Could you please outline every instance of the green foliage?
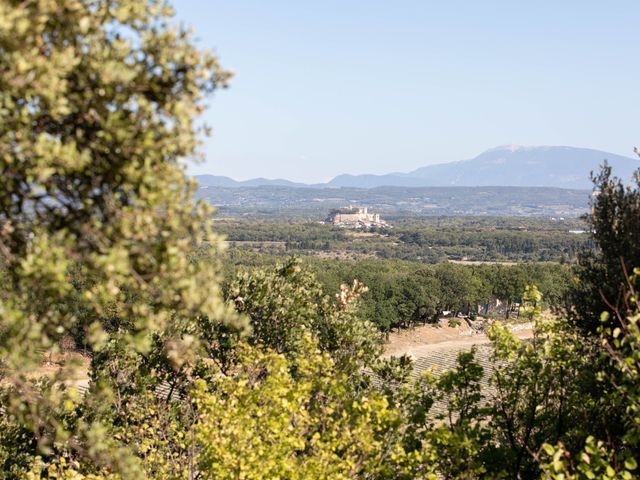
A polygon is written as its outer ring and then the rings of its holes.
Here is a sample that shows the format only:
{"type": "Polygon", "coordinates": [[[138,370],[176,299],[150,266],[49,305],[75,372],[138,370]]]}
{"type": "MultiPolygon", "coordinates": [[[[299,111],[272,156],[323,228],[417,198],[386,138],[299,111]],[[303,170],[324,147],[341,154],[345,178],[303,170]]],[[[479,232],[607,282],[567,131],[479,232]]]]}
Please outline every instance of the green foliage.
{"type": "Polygon", "coordinates": [[[61,457],[54,462],[45,463],[41,457],[36,457],[29,469],[22,477],[26,480],[37,480],[43,478],[48,478],[62,480],[118,480],[122,477],[112,474],[107,471],[102,471],[97,474],[84,474],[80,472],[79,466],[76,462],[68,461],[65,457],[61,457]]]}
{"type": "Polygon", "coordinates": [[[454,370],[443,373],[438,379],[437,386],[447,400],[446,405],[446,416],[449,426],[453,429],[464,425],[468,425],[479,416],[479,403],[481,399],[481,392],[480,381],[484,373],[483,369],[475,360],[475,350],[463,352],[458,355],[458,367],[454,370]]]}
{"type": "Polygon", "coordinates": [[[634,176],[634,183],[626,186],[623,181],[613,176],[611,167],[605,163],[598,175],[592,175],[594,190],[591,205],[593,211],[586,217],[598,250],[586,250],[580,255],[576,275],[579,280],[574,284],[571,304],[574,310],[571,320],[587,332],[595,335],[600,325],[599,319],[602,312],[623,308],[625,296],[627,274],[640,264],[640,169],[634,176]]]}
{"type": "Polygon", "coordinates": [[[620,479],[629,480],[637,478],[637,461],[632,457],[625,461],[623,467],[616,469],[612,461],[612,456],[602,441],[596,441],[594,437],[590,436],[586,439],[584,448],[580,453],[575,461],[572,461],[571,454],[561,443],[555,447],[548,444],[544,444],[544,454],[547,460],[542,462],[543,477],[556,480],[601,479],[620,479]]]}
{"type": "MultiPolygon", "coordinates": [[[[362,314],[384,331],[432,322],[438,318],[443,309],[473,315],[486,303],[490,304],[489,314],[503,317],[528,284],[537,284],[544,296],[543,307],[557,308],[563,305],[571,280],[571,268],[566,265],[548,263],[507,265],[465,265],[445,263],[434,266],[396,260],[381,260],[373,259],[351,260],[319,259],[310,257],[300,257],[300,262],[310,267],[314,272],[319,283],[323,285],[325,294],[332,294],[343,284],[350,284],[356,278],[370,289],[361,299],[362,314]],[[497,298],[503,305],[497,311],[494,303],[497,298]]],[[[279,258],[246,251],[232,250],[225,255],[226,277],[232,279],[237,272],[249,272],[252,268],[277,265],[279,258]]]]}
{"type": "Polygon", "coordinates": [[[304,269],[295,261],[290,261],[274,270],[259,270],[249,273],[245,272],[237,276],[228,288],[227,297],[234,302],[238,311],[246,314],[251,318],[252,337],[255,341],[280,353],[287,352],[296,355],[301,349],[305,330],[312,330],[325,309],[329,309],[321,289],[314,279],[312,273],[304,269]]]}
{"type": "Polygon", "coordinates": [[[370,288],[363,297],[362,306],[364,315],[378,325],[381,330],[386,331],[395,328],[409,327],[422,323],[432,322],[445,310],[469,314],[477,312],[478,306],[498,300],[508,307],[519,297],[529,283],[536,283],[545,295],[544,306],[552,307],[561,305],[570,280],[570,269],[566,266],[555,264],[526,264],[510,266],[496,265],[473,265],[439,264],[435,266],[421,265],[411,262],[402,262],[391,260],[334,261],[302,259],[313,267],[322,285],[334,289],[342,283],[347,283],[357,278],[370,288]]]}
{"type": "MultiPolygon", "coordinates": [[[[638,451],[638,375],[638,366],[637,303],[624,317],[628,329],[604,332],[606,351],[599,350],[599,344],[584,336],[563,321],[540,318],[541,293],[534,287],[528,287],[523,297],[523,312],[535,322],[534,338],[530,340],[521,340],[497,322],[490,329],[493,353],[483,369],[473,350],[459,354],[457,367],[435,378],[428,372],[415,381],[410,379],[411,362],[405,358],[386,360],[375,369],[383,384],[382,389],[392,405],[401,410],[409,425],[404,438],[405,450],[429,448],[434,453],[432,466],[443,478],[634,478],[638,451]],[[486,375],[489,380],[489,388],[480,388],[486,375]]],[[[629,299],[637,301],[633,291],[629,299]]]]}
{"type": "Polygon", "coordinates": [[[393,232],[394,238],[406,244],[421,247],[420,254],[427,255],[439,252],[444,258],[457,259],[465,258],[482,261],[558,261],[574,259],[578,250],[587,246],[589,242],[585,235],[571,233],[567,231],[551,231],[524,226],[520,229],[476,228],[403,228],[393,232]],[[425,252],[426,248],[432,252],[425,252]]]}
{"type": "Polygon", "coordinates": [[[607,392],[604,401],[616,407],[622,414],[623,429],[616,438],[604,434],[599,438],[589,435],[582,445],[572,449],[560,442],[555,444],[545,444],[543,468],[547,476],[554,479],[569,478],[617,478],[630,479],[639,477],[638,462],[640,451],[640,300],[635,287],[640,277],[640,269],[635,268],[633,275],[628,279],[625,311],[616,310],[618,327],[612,327],[607,313],[602,315],[602,343],[606,352],[607,368],[599,368],[598,373],[599,380],[611,387],[607,392]]]}
{"type": "MultiPolygon", "coordinates": [[[[224,375],[209,384],[200,383],[197,395],[201,417],[196,429],[197,437],[204,447],[198,464],[203,478],[227,479],[238,478],[254,479],[271,478],[305,479],[328,478],[344,479],[361,478],[413,478],[413,469],[419,462],[419,455],[407,455],[397,439],[397,430],[402,424],[399,412],[389,407],[386,399],[374,394],[358,399],[354,398],[347,378],[337,370],[329,356],[321,353],[305,338],[306,347],[300,355],[290,360],[273,352],[261,352],[255,349],[242,348],[238,369],[231,375],[224,375]]],[[[421,478],[437,478],[432,474],[421,478]]]]}
{"type": "Polygon", "coordinates": [[[211,230],[209,207],[193,202],[194,183],[186,180],[181,160],[195,154],[198,130],[193,120],[203,110],[205,94],[225,84],[230,75],[219,67],[216,57],[194,48],[190,32],[170,25],[172,11],[163,1],[91,0],[34,1],[1,1],[0,6],[0,172],[4,183],[0,193],[0,253],[4,278],[0,300],[0,357],[3,363],[2,386],[8,399],[3,406],[18,427],[34,433],[34,440],[23,443],[17,436],[18,450],[46,455],[67,451],[103,466],[139,470],[139,462],[118,459],[126,455],[109,433],[109,423],[119,417],[115,403],[122,392],[115,371],[134,373],[130,384],[143,377],[147,356],[154,346],[154,335],[161,339],[163,356],[169,359],[198,346],[179,334],[200,314],[240,325],[215,292],[218,279],[216,264],[192,260],[186,253],[204,244],[214,253],[220,242],[211,230]],[[59,340],[69,332],[80,332],[89,350],[100,354],[93,360],[97,381],[76,411],[67,412],[60,397],[71,393],[55,387],[70,382],[72,367],[60,368],[46,385],[30,381],[43,356],[57,353],[59,340]]]}
{"type": "Polygon", "coordinates": [[[123,421],[117,424],[113,436],[116,441],[127,446],[141,461],[145,475],[149,478],[165,479],[170,478],[187,478],[196,474],[196,465],[199,449],[193,429],[198,417],[197,411],[191,401],[170,401],[155,391],[151,390],[133,397],[120,407],[122,411],[119,417],[123,421]]]}
{"type": "Polygon", "coordinates": [[[537,473],[537,465],[532,453],[538,451],[545,442],[576,437],[576,443],[584,433],[574,422],[578,419],[590,418],[589,406],[581,386],[581,375],[586,373],[584,346],[576,334],[566,329],[561,322],[553,320],[537,320],[534,338],[530,341],[521,341],[502,326],[495,325],[489,333],[495,349],[491,382],[495,390],[490,425],[494,442],[509,447],[500,449],[503,467],[512,476],[523,474],[530,479],[537,473]]]}
{"type": "Polygon", "coordinates": [[[252,328],[251,342],[294,357],[302,353],[305,347],[304,337],[310,333],[318,342],[318,347],[323,351],[330,353],[340,368],[347,368],[354,372],[364,365],[370,365],[381,352],[382,338],[373,324],[358,315],[360,296],[368,290],[355,280],[351,287],[342,284],[334,302],[325,293],[310,269],[302,266],[298,260],[291,259],[284,264],[272,269],[264,269],[241,273],[233,280],[228,289],[227,296],[235,305],[238,312],[249,316],[252,328]]]}
{"type": "Polygon", "coordinates": [[[423,433],[425,440],[430,442],[438,453],[436,462],[441,473],[447,478],[477,478],[488,471],[480,454],[486,433],[483,423],[486,414],[482,406],[481,380],[484,373],[483,367],[476,361],[474,348],[468,352],[461,352],[457,359],[458,366],[453,370],[445,372],[438,378],[435,385],[436,399],[444,404],[443,412],[434,415],[436,420],[445,421],[445,426],[433,425],[423,433]]]}

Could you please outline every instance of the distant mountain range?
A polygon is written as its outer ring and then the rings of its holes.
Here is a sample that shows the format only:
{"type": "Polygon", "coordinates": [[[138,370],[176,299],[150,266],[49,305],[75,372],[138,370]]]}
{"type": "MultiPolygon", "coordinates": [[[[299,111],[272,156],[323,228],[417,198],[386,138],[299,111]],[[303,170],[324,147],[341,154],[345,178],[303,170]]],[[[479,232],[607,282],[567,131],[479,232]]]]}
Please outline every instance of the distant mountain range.
{"type": "Polygon", "coordinates": [[[589,189],[593,186],[589,177],[590,171],[596,171],[605,160],[612,166],[614,175],[630,181],[633,172],[640,167],[638,159],[618,155],[598,150],[563,146],[525,146],[509,145],[490,149],[472,159],[426,166],[407,173],[392,173],[384,175],[339,175],[326,184],[311,184],[297,183],[282,179],[273,180],[258,178],[245,181],[236,181],[228,177],[209,175],[196,175],[201,186],[228,187],[283,186],[294,187],[342,187],[371,188],[383,186],[414,187],[453,186],[506,186],[529,187],[554,187],[574,189],[589,189]]]}
{"type": "Polygon", "coordinates": [[[257,178],[244,181],[238,181],[226,176],[219,176],[206,174],[204,175],[195,175],[195,177],[201,186],[226,187],[232,188],[239,187],[275,186],[302,187],[308,187],[312,185],[294,182],[283,179],[273,179],[257,178]]]}

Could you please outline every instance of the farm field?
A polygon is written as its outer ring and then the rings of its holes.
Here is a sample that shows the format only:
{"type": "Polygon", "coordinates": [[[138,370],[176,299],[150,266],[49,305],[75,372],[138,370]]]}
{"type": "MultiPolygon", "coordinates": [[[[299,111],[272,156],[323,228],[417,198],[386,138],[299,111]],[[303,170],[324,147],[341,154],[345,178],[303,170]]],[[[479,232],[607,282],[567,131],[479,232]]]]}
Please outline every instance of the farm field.
{"type": "MultiPolygon", "coordinates": [[[[473,331],[464,321],[456,326],[449,326],[447,319],[442,319],[438,325],[423,325],[410,329],[396,331],[389,333],[388,338],[385,344],[384,355],[389,356],[409,355],[416,361],[426,358],[437,358],[439,353],[457,352],[469,349],[475,345],[484,345],[489,344],[489,340],[485,333],[473,331]]],[[[512,324],[512,330],[515,336],[522,339],[533,337],[533,327],[531,323],[512,324]]]]}

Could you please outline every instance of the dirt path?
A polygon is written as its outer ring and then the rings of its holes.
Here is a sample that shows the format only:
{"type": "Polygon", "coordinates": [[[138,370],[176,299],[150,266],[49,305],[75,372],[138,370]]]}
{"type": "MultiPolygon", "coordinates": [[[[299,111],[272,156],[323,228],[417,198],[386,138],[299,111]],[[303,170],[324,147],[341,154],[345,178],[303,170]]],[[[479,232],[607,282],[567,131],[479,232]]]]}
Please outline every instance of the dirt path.
{"type": "MultiPolygon", "coordinates": [[[[420,326],[410,330],[404,330],[391,333],[385,346],[384,356],[390,356],[409,355],[415,359],[436,355],[441,352],[450,351],[458,351],[470,348],[474,345],[488,344],[489,340],[485,334],[473,332],[463,320],[459,326],[450,327],[447,320],[441,320],[441,324],[420,326]]],[[[528,323],[514,325],[513,331],[518,338],[530,338],[533,334],[532,325],[528,323]]]]}

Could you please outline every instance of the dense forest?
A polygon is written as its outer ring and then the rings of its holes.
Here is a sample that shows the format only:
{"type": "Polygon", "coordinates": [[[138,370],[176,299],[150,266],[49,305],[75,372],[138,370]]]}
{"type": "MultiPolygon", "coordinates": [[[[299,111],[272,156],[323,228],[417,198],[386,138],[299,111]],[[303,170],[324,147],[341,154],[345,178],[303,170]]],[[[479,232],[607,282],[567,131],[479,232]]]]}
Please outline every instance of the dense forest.
{"type": "MultiPolygon", "coordinates": [[[[231,77],[215,56],[196,47],[192,34],[173,22],[172,10],[162,2],[131,0],[0,1],[0,258],[0,479],[390,479],[493,478],[526,479],[639,478],[640,437],[640,170],[631,185],[624,185],[606,164],[594,178],[591,212],[585,219],[589,240],[566,251],[578,256],[568,264],[466,265],[378,259],[292,258],[225,248],[209,205],[195,201],[196,185],[185,176],[183,159],[196,156],[206,95],[227,85],[231,77]],[[490,352],[487,362],[480,363],[476,349],[459,353],[455,368],[444,372],[416,371],[411,357],[382,357],[383,331],[428,320],[442,308],[468,313],[493,297],[520,303],[520,316],[534,324],[533,339],[520,340],[503,320],[489,326],[490,352]],[[558,308],[553,318],[540,316],[546,305],[558,308]]],[[[454,241],[488,248],[488,244],[525,252],[527,232],[497,234],[486,241],[467,232],[454,241]]],[[[396,234],[417,248],[437,241],[439,233],[429,228],[399,226],[396,234]]],[[[535,248],[554,248],[551,231],[548,238],[531,237],[535,248]]]]}

